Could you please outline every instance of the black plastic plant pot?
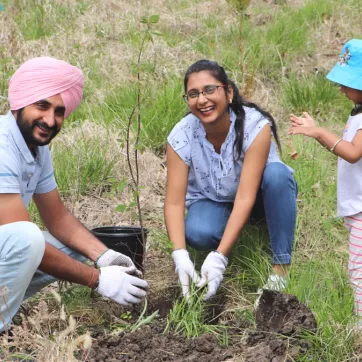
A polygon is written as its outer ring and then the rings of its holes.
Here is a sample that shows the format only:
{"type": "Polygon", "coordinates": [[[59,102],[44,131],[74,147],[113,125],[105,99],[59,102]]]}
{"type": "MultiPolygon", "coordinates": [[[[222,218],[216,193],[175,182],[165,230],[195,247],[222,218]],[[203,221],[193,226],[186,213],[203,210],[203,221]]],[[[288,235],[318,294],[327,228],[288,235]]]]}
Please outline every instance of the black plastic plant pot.
{"type": "MultiPolygon", "coordinates": [[[[109,248],[128,256],[132,259],[136,266],[139,270],[143,271],[144,246],[142,242],[142,236],[140,227],[121,226],[110,226],[106,227],[98,227],[93,229],[91,232],[109,248]]],[[[147,229],[143,228],[145,241],[148,233],[147,229]]]]}

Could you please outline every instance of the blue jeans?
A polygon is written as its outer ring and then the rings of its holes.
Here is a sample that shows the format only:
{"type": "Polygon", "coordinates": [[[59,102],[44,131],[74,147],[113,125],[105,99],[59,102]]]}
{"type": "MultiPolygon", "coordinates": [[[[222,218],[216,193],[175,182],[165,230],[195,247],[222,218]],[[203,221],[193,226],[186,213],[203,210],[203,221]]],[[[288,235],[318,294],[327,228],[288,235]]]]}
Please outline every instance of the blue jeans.
{"type": "MultiPolygon", "coordinates": [[[[297,186],[296,182],[289,169],[284,164],[277,162],[267,164],[264,170],[260,188],[253,208],[250,217],[252,219],[258,220],[266,219],[270,239],[272,254],[272,264],[290,264],[292,252],[296,219],[296,208],[297,186]]],[[[202,199],[192,204],[189,209],[186,217],[185,224],[186,241],[188,245],[198,250],[209,250],[217,248],[223,235],[225,229],[230,215],[233,208],[233,203],[221,202],[217,202],[207,199],[202,199]]]]}
{"type": "Polygon", "coordinates": [[[0,226],[0,332],[9,329],[13,318],[23,301],[39,291],[44,287],[52,282],[56,281],[56,278],[40,271],[38,267],[43,257],[45,249],[45,243],[51,244],[58,249],[75,259],[84,262],[87,258],[63,244],[48,232],[42,231],[34,224],[29,222],[21,221],[0,226]]]}

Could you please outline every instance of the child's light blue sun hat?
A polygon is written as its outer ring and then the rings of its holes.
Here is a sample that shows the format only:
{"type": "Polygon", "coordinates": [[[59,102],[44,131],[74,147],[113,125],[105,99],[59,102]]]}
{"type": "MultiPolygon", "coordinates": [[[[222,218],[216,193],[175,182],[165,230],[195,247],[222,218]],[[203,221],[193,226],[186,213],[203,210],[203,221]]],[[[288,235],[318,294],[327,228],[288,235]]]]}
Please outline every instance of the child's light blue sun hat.
{"type": "Polygon", "coordinates": [[[326,76],[330,81],[358,90],[362,90],[362,40],[358,39],[352,39],[347,42],[344,46],[342,50],[340,55],[339,60],[331,71],[326,76]]]}

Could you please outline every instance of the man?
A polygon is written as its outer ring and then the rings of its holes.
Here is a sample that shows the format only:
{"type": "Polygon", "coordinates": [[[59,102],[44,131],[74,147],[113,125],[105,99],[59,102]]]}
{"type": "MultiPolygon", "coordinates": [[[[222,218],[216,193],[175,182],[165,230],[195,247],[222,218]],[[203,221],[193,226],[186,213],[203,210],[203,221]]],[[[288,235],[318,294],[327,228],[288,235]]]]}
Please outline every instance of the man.
{"type": "Polygon", "coordinates": [[[6,302],[0,300],[0,332],[7,330],[22,301],[57,279],[66,280],[93,288],[102,295],[125,305],[140,302],[145,295],[148,287],[147,282],[139,278],[141,274],[127,256],[109,249],[89,232],[76,218],[67,211],[60,197],[54,176],[48,144],[59,132],[66,117],[78,107],[82,97],[83,85],[83,74],[79,69],[63,61],[48,57],[39,57],[25,62],[14,74],[9,83],[9,99],[11,111],[5,116],[0,116],[0,288],[9,290],[6,302]],[[32,197],[48,232],[42,232],[35,224],[31,223],[27,209],[32,197]],[[99,269],[82,264],[87,258],[95,262],[99,269]]]}

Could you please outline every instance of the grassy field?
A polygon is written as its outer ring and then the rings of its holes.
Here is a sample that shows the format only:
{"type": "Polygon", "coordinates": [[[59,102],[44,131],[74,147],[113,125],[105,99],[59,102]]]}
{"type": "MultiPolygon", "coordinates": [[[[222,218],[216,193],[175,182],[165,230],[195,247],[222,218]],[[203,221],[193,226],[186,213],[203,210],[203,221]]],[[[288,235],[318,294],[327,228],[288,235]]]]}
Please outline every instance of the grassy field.
{"type": "MultiPolygon", "coordinates": [[[[340,134],[352,106],[324,76],[336,61],[342,46],[349,38],[362,38],[362,6],[358,0],[253,0],[241,8],[235,5],[239,1],[211,0],[158,0],[129,2],[124,0],[6,0],[2,2],[5,9],[0,15],[0,112],[7,112],[6,90],[10,77],[22,62],[35,56],[48,55],[69,61],[83,70],[85,77],[85,90],[82,105],[67,121],[63,131],[52,144],[52,149],[57,182],[68,207],[89,228],[108,224],[137,223],[134,209],[124,213],[116,213],[117,204],[129,202],[132,197],[128,189],[118,190],[117,185],[124,177],[130,182],[125,153],[126,124],[132,110],[137,104],[137,91],[140,86],[141,104],[140,115],[142,121],[140,167],[141,198],[146,226],[151,230],[147,251],[169,253],[169,247],[162,218],[162,204],[165,184],[164,149],[168,133],[186,112],[186,105],[181,98],[183,73],[192,62],[204,58],[218,60],[237,83],[245,96],[271,112],[277,120],[283,147],[282,159],[294,169],[299,188],[298,215],[293,262],[288,290],[309,306],[315,314],[320,328],[315,335],[306,336],[314,347],[297,361],[356,361],[360,343],[347,328],[352,320],[353,298],[347,278],[347,235],[341,220],[336,218],[336,158],[313,140],[294,137],[294,146],[299,154],[298,160],[291,159],[288,134],[289,114],[307,111],[322,124],[340,134]],[[140,65],[137,61],[145,25],[140,23],[141,17],[155,14],[160,16],[159,22],[153,25],[153,40],[145,43],[140,65]],[[137,70],[141,75],[138,83],[137,70]]],[[[228,271],[223,286],[235,318],[248,318],[252,321],[253,294],[269,273],[269,256],[266,231],[250,226],[243,233],[233,253],[233,262],[228,271]]],[[[70,292],[62,293],[66,311],[76,316],[77,326],[64,317],[57,327],[69,329],[62,339],[52,338],[46,343],[35,343],[35,354],[56,361],[64,360],[75,347],[70,341],[85,345],[87,325],[104,324],[101,313],[89,307],[92,297],[86,289],[73,287],[70,292]]],[[[182,326],[176,308],[170,315],[170,325],[177,326],[192,336],[208,329],[200,324],[196,331],[182,326]]],[[[38,297],[54,308],[50,313],[63,313],[53,297],[38,297]]],[[[37,213],[31,206],[32,217],[40,223],[37,213]]],[[[37,330],[46,339],[44,328],[37,330]]],[[[187,316],[196,321],[197,316],[187,316]]]]}

